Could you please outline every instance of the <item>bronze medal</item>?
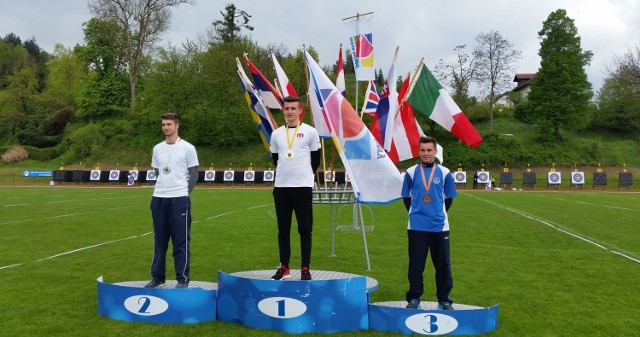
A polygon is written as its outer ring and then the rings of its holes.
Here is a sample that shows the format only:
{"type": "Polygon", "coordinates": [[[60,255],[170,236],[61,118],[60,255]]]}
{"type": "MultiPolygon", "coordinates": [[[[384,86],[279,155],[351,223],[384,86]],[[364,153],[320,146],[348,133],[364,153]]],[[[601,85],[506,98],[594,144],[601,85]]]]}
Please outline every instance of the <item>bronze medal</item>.
{"type": "Polygon", "coordinates": [[[423,198],[423,202],[426,204],[429,204],[431,201],[432,200],[430,196],[426,195],[428,196],[426,196],[423,198]]]}

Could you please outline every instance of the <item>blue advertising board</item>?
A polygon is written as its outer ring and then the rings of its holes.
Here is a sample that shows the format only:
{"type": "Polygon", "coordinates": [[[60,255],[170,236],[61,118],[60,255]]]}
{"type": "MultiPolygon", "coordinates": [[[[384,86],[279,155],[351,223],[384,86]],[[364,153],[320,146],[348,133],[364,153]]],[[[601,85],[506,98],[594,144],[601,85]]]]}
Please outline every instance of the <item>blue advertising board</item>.
{"type": "Polygon", "coordinates": [[[49,170],[24,170],[23,172],[23,176],[26,177],[52,177],[53,175],[53,171],[49,170]]]}

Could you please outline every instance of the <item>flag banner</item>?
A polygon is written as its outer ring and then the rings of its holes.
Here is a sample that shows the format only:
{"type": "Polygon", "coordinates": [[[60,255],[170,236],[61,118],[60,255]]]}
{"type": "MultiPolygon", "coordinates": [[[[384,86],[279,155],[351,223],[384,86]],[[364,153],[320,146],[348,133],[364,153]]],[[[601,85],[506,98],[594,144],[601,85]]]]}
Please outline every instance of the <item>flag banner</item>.
{"type": "Polygon", "coordinates": [[[250,72],[251,73],[255,83],[255,87],[256,87],[261,96],[265,106],[271,109],[277,109],[282,110],[283,106],[283,99],[280,93],[266,78],[248,58],[246,54],[244,56],[250,72]]]}
{"type": "Polygon", "coordinates": [[[323,116],[321,107],[316,94],[313,88],[313,82],[311,78],[309,78],[309,83],[308,85],[309,91],[308,95],[310,107],[312,113],[313,125],[318,133],[319,137],[323,139],[331,139],[331,134],[323,116]]]}
{"type": "Polygon", "coordinates": [[[392,146],[389,155],[394,163],[414,158],[419,156],[419,140],[424,134],[415,117],[413,109],[407,102],[401,102],[408,89],[410,81],[410,74],[408,74],[398,95],[399,105],[399,110],[393,121],[392,142],[392,146]]]}
{"type": "Polygon", "coordinates": [[[344,67],[342,51],[342,44],[340,44],[340,47],[338,56],[337,69],[336,88],[342,93],[343,97],[347,98],[346,93],[346,87],[344,71],[344,67]]]}
{"type": "Polygon", "coordinates": [[[373,80],[375,77],[373,40],[372,35],[373,17],[372,15],[366,18],[359,18],[345,23],[349,26],[350,34],[349,42],[351,49],[354,65],[356,77],[356,80],[360,81],[373,80]]]}
{"type": "Polygon", "coordinates": [[[376,112],[379,102],[380,97],[379,96],[373,80],[369,80],[369,82],[362,107],[361,114],[366,114],[374,116],[376,112]]]}
{"type": "MultiPolygon", "coordinates": [[[[282,95],[283,98],[289,96],[294,96],[299,97],[294,88],[292,83],[289,81],[288,77],[279,63],[276,58],[275,54],[271,53],[272,59],[278,82],[279,82],[282,95]]],[[[304,106],[302,106],[302,110],[300,114],[300,120],[302,121],[304,117],[304,106]]]]}
{"type": "Polygon", "coordinates": [[[252,118],[259,132],[260,136],[267,151],[270,153],[270,137],[272,132],[278,127],[276,122],[271,113],[264,104],[259,93],[251,83],[244,71],[238,59],[236,59],[237,63],[239,81],[245,96],[245,99],[249,107],[252,118]]]}
{"type": "Polygon", "coordinates": [[[414,81],[407,96],[406,100],[413,108],[449,131],[455,136],[473,148],[477,148],[483,140],[466,116],[452,99],[433,75],[422,62],[414,76],[414,81]]]}
{"type": "Polygon", "coordinates": [[[380,97],[378,105],[371,128],[376,139],[383,147],[386,151],[390,151],[392,142],[394,122],[394,117],[398,108],[398,94],[396,88],[396,82],[397,78],[395,69],[395,65],[399,49],[400,48],[396,48],[390,69],[386,78],[382,92],[380,93],[380,97]]]}
{"type": "Polygon", "coordinates": [[[388,203],[400,199],[403,179],[400,173],[381,146],[377,143],[372,135],[349,102],[345,99],[310,55],[304,50],[305,59],[309,70],[312,86],[310,90],[311,94],[315,93],[324,119],[329,130],[334,144],[349,177],[356,196],[356,202],[363,203],[388,203]]]}

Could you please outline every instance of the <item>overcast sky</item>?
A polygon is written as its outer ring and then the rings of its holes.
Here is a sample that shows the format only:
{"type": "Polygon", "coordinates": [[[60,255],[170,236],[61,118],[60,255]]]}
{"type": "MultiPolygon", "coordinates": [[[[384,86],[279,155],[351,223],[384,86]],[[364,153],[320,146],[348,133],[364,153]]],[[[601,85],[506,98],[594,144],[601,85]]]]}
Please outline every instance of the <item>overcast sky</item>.
{"type": "MultiPolygon", "coordinates": [[[[162,44],[180,46],[187,40],[197,40],[215,20],[219,19],[226,3],[230,2],[252,15],[250,23],[256,30],[247,33],[262,46],[280,42],[293,54],[301,44],[311,45],[318,51],[321,66],[336,62],[339,43],[347,44],[348,29],[341,19],[360,13],[374,12],[373,34],[375,53],[375,66],[387,73],[395,47],[400,46],[396,73],[403,76],[416,67],[421,57],[425,57],[425,63],[432,68],[441,58],[450,59],[456,45],[465,44],[471,49],[475,44],[474,38],[481,32],[498,31],[522,53],[523,57],[516,65],[516,73],[537,72],[540,60],[537,54],[540,42],[537,35],[549,14],[562,7],[574,21],[582,40],[582,48],[593,52],[594,58],[586,71],[595,91],[601,87],[606,70],[615,55],[621,55],[640,42],[640,0],[410,0],[403,1],[375,0],[273,0],[269,1],[247,0],[197,0],[196,5],[181,5],[173,10],[172,26],[163,36],[162,44]]],[[[83,43],[82,23],[90,18],[86,0],[21,0],[0,2],[0,36],[14,32],[24,40],[34,37],[41,48],[51,53],[56,42],[68,47],[83,43]]]]}

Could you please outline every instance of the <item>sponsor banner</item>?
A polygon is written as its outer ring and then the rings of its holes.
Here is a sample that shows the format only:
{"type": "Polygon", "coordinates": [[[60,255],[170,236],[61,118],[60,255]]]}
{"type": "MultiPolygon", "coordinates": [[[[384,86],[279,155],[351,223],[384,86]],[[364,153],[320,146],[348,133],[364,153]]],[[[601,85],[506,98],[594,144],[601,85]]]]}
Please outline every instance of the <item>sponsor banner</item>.
{"type": "Polygon", "coordinates": [[[53,171],[47,170],[24,170],[23,172],[23,176],[26,177],[52,177],[53,175],[53,171]]]}

